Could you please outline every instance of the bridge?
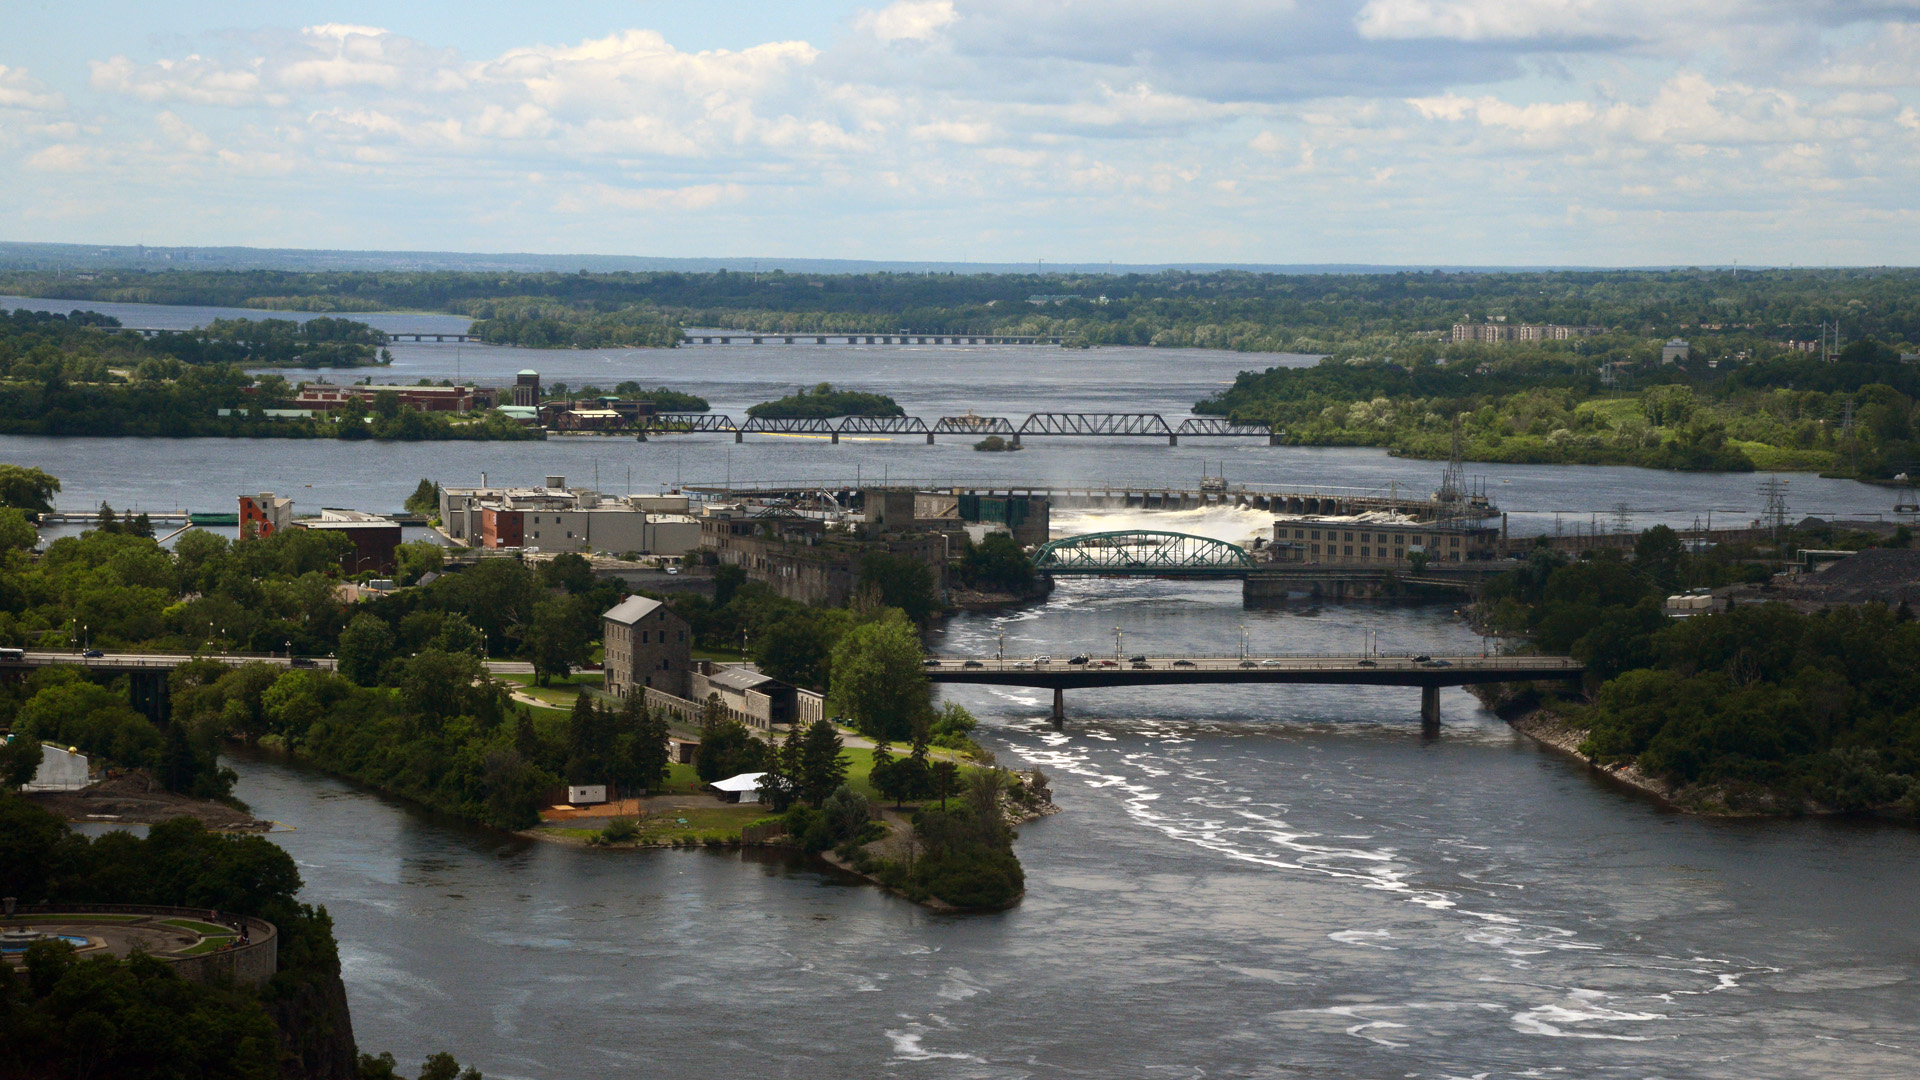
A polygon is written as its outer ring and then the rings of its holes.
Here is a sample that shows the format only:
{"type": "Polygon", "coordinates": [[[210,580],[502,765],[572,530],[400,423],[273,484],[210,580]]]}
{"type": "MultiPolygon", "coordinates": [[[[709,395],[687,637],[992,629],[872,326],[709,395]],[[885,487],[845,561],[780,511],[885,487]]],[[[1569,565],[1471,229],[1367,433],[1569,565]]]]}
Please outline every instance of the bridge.
{"type": "Polygon", "coordinates": [[[966,333],[921,333],[903,331],[894,333],[869,334],[767,333],[742,332],[683,334],[680,340],[681,345],[783,344],[912,345],[1060,345],[1064,340],[1061,336],[966,333]]]}
{"type": "MultiPolygon", "coordinates": [[[[1293,487],[1276,484],[1225,484],[1183,487],[1157,481],[1066,484],[986,478],[938,477],[878,480],[870,478],[844,477],[818,480],[746,481],[686,484],[681,490],[704,495],[773,499],[818,509],[839,509],[858,504],[866,491],[909,491],[928,494],[1044,498],[1055,508],[1179,510],[1218,506],[1238,507],[1282,514],[1349,516],[1372,511],[1392,511],[1428,521],[1441,509],[1431,495],[1400,484],[1366,488],[1319,485],[1293,487]]],[[[1483,498],[1469,500],[1468,509],[1475,518],[1498,517],[1500,512],[1483,498]]]]}
{"type": "Polygon", "coordinates": [[[925,669],[930,682],[1026,686],[1053,690],[1052,719],[1064,720],[1064,690],[1147,685],[1195,686],[1228,683],[1419,687],[1423,726],[1432,729],[1438,726],[1440,687],[1506,682],[1537,681],[1578,682],[1584,675],[1584,665],[1566,656],[1441,656],[1427,657],[1306,655],[1224,657],[1138,655],[1129,659],[1075,657],[1066,663],[1045,657],[976,659],[940,657],[928,660],[925,669]]]}
{"type": "MultiPolygon", "coordinates": [[[[429,342],[481,343],[482,339],[474,334],[463,332],[389,331],[384,334],[385,343],[405,341],[429,342]]],[[[113,328],[145,337],[154,337],[164,334],[182,334],[193,333],[195,329],[142,327],[123,327],[113,328]]]]}
{"type": "Polygon", "coordinates": [[[1032,561],[1036,571],[1056,575],[1187,577],[1243,577],[1258,569],[1254,558],[1243,547],[1215,539],[1173,532],[1142,530],[1129,530],[1085,534],[1046,543],[1036,550],[1032,561]]]}
{"type": "Polygon", "coordinates": [[[905,435],[922,437],[932,446],[937,435],[1004,436],[1017,448],[1024,438],[1045,437],[1165,438],[1174,447],[1181,438],[1259,438],[1277,446],[1282,436],[1266,422],[1192,416],[1172,424],[1160,413],[1101,413],[1035,412],[1016,424],[1010,417],[966,415],[939,417],[931,425],[923,418],[908,416],[847,416],[831,418],[748,418],[743,424],[724,414],[676,412],[636,418],[633,426],[642,442],[650,435],[710,433],[732,433],[737,444],[749,433],[824,436],[837,445],[842,436],[905,435]]]}

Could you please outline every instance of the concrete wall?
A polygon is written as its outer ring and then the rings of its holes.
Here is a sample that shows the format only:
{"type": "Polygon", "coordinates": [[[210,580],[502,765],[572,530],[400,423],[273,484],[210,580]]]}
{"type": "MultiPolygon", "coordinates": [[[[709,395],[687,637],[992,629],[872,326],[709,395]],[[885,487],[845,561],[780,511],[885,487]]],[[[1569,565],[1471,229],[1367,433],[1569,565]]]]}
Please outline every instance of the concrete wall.
{"type": "Polygon", "coordinates": [[[86,787],[89,781],[88,757],[43,742],[43,759],[32,780],[21,789],[27,792],[75,790],[86,787]]]}

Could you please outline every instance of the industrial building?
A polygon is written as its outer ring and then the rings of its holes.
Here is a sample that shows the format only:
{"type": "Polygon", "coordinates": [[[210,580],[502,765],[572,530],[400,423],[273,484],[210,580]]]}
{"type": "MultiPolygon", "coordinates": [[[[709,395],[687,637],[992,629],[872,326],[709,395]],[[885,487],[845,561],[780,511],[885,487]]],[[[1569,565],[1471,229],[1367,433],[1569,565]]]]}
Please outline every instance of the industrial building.
{"type": "Polygon", "coordinates": [[[591,489],[567,488],[564,476],[546,476],[543,486],[514,488],[482,486],[471,488],[442,487],[439,516],[447,536],[470,547],[537,549],[542,552],[605,552],[681,556],[700,545],[700,524],[688,514],[688,498],[675,495],[610,496],[591,489]]]}
{"type": "Polygon", "coordinates": [[[1290,564],[1379,567],[1410,566],[1413,554],[1423,554],[1434,563],[1485,560],[1499,557],[1500,529],[1476,524],[1445,524],[1407,520],[1371,521],[1365,519],[1304,517],[1277,519],[1268,557],[1272,562],[1290,564]]]}

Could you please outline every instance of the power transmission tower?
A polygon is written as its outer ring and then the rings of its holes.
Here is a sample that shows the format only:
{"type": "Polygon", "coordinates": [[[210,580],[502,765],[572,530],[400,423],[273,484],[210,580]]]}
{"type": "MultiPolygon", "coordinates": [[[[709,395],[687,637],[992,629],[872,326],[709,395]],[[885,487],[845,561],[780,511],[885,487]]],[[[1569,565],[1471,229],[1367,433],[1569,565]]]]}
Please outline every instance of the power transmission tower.
{"type": "Polygon", "coordinates": [[[1857,457],[1857,441],[1853,439],[1854,416],[1854,397],[1850,395],[1845,398],[1841,430],[1841,440],[1848,446],[1852,471],[1858,474],[1857,457]]]}
{"type": "Polygon", "coordinates": [[[1632,517],[1628,502],[1622,501],[1615,506],[1615,515],[1616,531],[1624,534],[1631,531],[1632,517]]]}
{"type": "Polygon", "coordinates": [[[1759,485],[1759,492],[1766,501],[1762,517],[1762,526],[1770,531],[1772,541],[1777,544],[1786,528],[1788,506],[1786,496],[1789,482],[1774,475],[1759,485]]]}
{"type": "Polygon", "coordinates": [[[1443,528],[1455,528],[1470,516],[1467,487],[1464,475],[1464,453],[1461,426],[1456,418],[1452,432],[1449,462],[1443,474],[1441,484],[1436,494],[1438,520],[1443,528]]]}

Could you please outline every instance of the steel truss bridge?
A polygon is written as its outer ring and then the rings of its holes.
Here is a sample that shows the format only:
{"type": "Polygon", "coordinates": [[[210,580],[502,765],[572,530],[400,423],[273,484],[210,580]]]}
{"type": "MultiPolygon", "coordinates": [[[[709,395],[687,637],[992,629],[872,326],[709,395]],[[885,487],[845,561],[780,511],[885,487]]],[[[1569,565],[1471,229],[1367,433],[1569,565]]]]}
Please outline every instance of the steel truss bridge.
{"type": "Polygon", "coordinates": [[[837,444],[842,436],[918,435],[932,446],[937,435],[1002,436],[1018,447],[1024,438],[1043,437],[1166,438],[1169,445],[1178,445],[1180,438],[1260,438],[1275,446],[1281,437],[1267,422],[1193,416],[1171,424],[1161,413],[1093,413],[1033,412],[1017,424],[1009,417],[968,415],[938,417],[932,424],[914,416],[849,416],[833,418],[749,418],[742,424],[722,413],[663,413],[637,418],[633,426],[641,438],[662,434],[730,433],[738,443],[751,433],[824,437],[837,444]]]}
{"type": "Polygon", "coordinates": [[[1051,541],[1039,547],[1032,558],[1035,571],[1057,575],[1189,577],[1244,577],[1257,568],[1251,553],[1236,545],[1211,538],[1164,531],[1130,530],[1093,533],[1051,541]]]}
{"type": "Polygon", "coordinates": [[[1421,691],[1423,726],[1436,731],[1440,720],[1439,691],[1442,687],[1505,682],[1578,681],[1584,676],[1584,666],[1572,658],[1555,656],[1456,656],[1438,657],[1299,655],[1262,657],[1142,656],[1135,659],[1074,657],[1083,662],[1040,658],[935,658],[925,666],[932,682],[1027,686],[1053,690],[1053,720],[1064,719],[1064,690],[1147,685],[1199,685],[1235,683],[1418,687],[1421,691]]]}

